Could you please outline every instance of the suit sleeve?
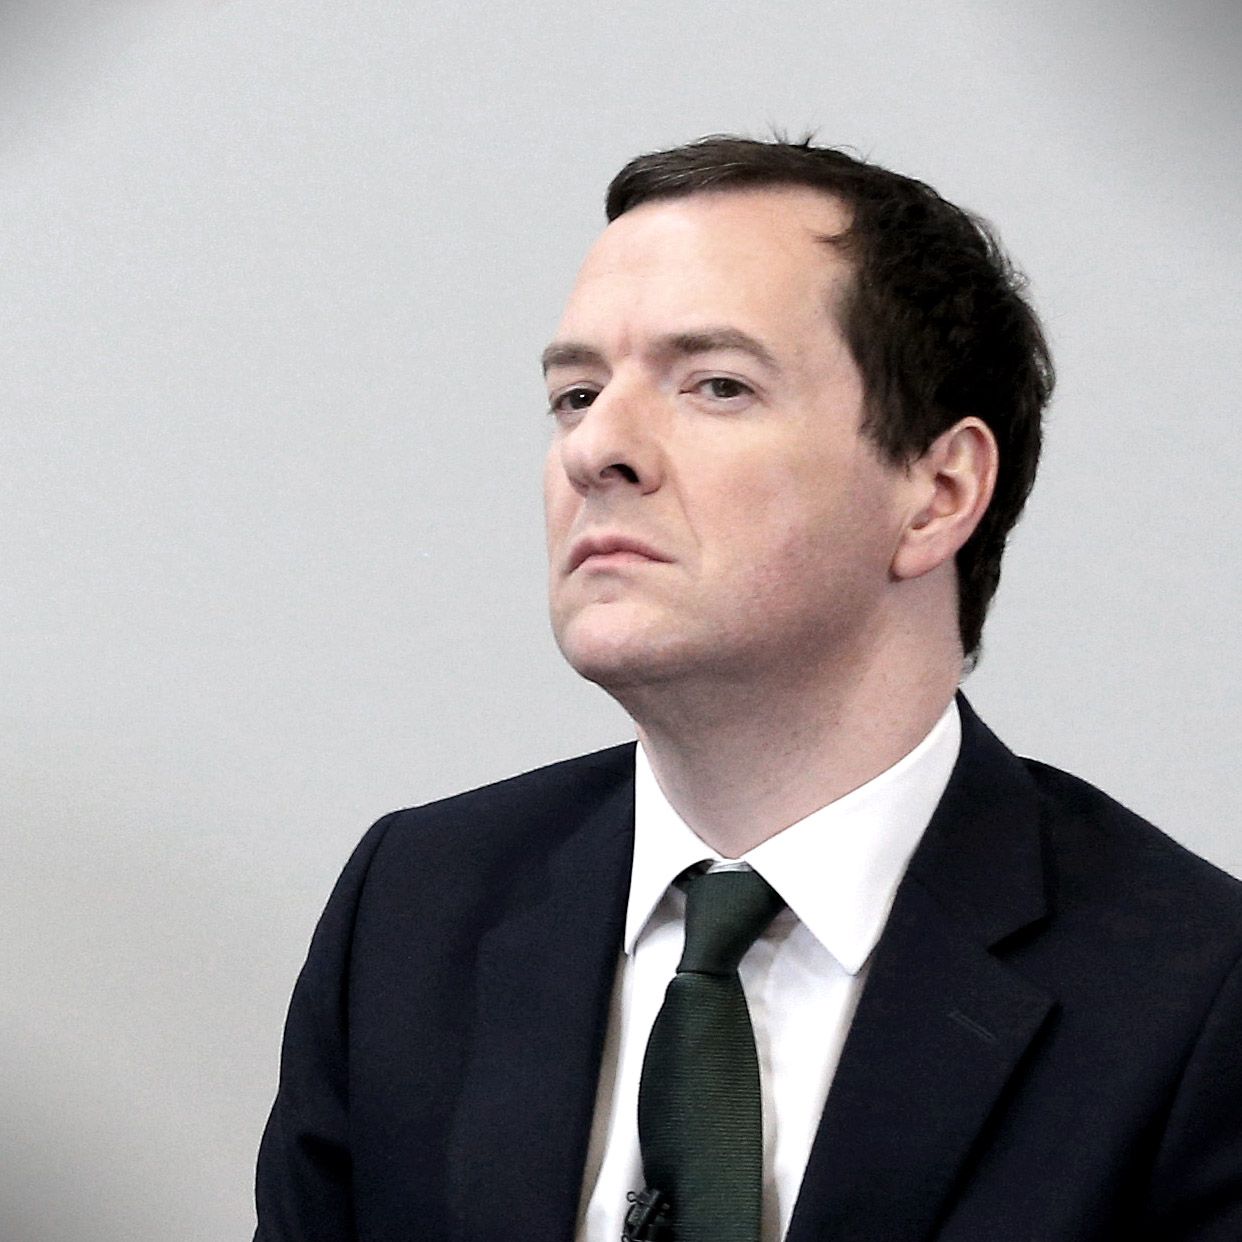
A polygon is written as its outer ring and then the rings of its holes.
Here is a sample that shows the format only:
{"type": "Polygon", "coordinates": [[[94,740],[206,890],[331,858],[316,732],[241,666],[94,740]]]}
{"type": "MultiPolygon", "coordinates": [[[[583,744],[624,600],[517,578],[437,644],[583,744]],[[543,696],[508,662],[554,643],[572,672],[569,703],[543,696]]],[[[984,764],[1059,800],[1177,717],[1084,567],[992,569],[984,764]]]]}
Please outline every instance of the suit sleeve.
{"type": "Polygon", "coordinates": [[[1242,1237],[1242,958],[1238,958],[1217,995],[1181,1079],[1156,1162],[1151,1189],[1150,1238],[1166,1242],[1235,1242],[1242,1237]]]}
{"type": "Polygon", "coordinates": [[[338,881],[314,933],[308,955],[293,992],[284,1033],[278,1090],[259,1150],[256,1176],[257,1242],[352,1242],[356,1237],[352,1196],[348,1082],[348,1007],[349,969],[356,912],[371,862],[392,818],[387,816],[376,823],[359,844],[338,881]]]}

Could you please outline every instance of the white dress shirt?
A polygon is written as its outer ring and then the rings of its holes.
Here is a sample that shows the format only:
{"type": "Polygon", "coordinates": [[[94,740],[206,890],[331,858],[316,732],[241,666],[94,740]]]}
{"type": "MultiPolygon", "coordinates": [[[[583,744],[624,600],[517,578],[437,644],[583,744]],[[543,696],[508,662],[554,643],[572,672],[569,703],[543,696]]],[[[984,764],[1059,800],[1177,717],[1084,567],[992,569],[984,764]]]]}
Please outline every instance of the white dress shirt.
{"type": "Polygon", "coordinates": [[[622,957],[614,989],[586,1166],[577,1233],[578,1242],[619,1242],[627,1207],[627,1193],[644,1188],[637,1130],[638,1085],[647,1040],[684,942],[684,894],[671,883],[687,868],[705,860],[724,867],[751,866],[781,895],[787,906],[746,955],[738,969],[752,1018],[761,1076],[763,1109],[763,1242],[778,1242],[786,1234],[820,1116],[865,981],[868,960],[880,935],[907,864],[945,788],[960,747],[961,728],[956,704],[952,702],[926,738],[900,761],[864,785],[773,836],[735,862],[723,860],[694,834],[663,796],[641,745],[636,754],[635,842],[622,957]]]}

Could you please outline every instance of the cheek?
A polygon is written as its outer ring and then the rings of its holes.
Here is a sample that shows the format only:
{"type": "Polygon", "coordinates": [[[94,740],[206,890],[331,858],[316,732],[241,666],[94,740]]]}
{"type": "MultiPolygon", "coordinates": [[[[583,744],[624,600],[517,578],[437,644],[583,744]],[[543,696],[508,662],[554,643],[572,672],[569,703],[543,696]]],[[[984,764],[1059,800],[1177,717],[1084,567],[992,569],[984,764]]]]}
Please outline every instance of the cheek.
{"type": "Polygon", "coordinates": [[[728,490],[731,512],[729,516],[741,539],[769,549],[775,555],[792,553],[805,546],[808,537],[816,530],[832,526],[835,490],[830,478],[812,471],[802,463],[771,463],[765,469],[749,471],[735,478],[728,490]]]}
{"type": "Polygon", "coordinates": [[[769,471],[761,473],[752,471],[743,476],[735,474],[729,486],[722,489],[710,515],[710,529],[701,531],[708,580],[717,580],[734,599],[770,606],[782,590],[782,585],[806,574],[812,567],[819,539],[819,517],[801,490],[799,481],[788,472],[769,471]]]}
{"type": "Polygon", "coordinates": [[[547,535],[550,542],[565,533],[573,519],[576,494],[566,478],[558,456],[554,451],[549,453],[544,469],[543,480],[544,511],[547,535]]]}
{"type": "Polygon", "coordinates": [[[799,462],[736,479],[730,511],[715,515],[733,531],[724,571],[732,577],[750,579],[739,583],[749,596],[777,596],[800,584],[832,584],[839,589],[849,589],[849,579],[883,573],[886,535],[881,499],[840,462],[821,463],[818,469],[799,462]]]}

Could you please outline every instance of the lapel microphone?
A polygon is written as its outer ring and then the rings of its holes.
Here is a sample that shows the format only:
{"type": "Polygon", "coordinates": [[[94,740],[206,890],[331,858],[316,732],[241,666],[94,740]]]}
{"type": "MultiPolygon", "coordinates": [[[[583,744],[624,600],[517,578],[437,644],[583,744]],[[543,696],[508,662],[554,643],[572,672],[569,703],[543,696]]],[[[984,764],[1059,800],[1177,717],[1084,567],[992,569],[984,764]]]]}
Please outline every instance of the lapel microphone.
{"type": "Polygon", "coordinates": [[[649,1187],[640,1192],[627,1192],[627,1200],[631,1205],[625,1218],[621,1242],[672,1242],[672,1224],[669,1214],[669,1205],[662,1191],[649,1187]]]}

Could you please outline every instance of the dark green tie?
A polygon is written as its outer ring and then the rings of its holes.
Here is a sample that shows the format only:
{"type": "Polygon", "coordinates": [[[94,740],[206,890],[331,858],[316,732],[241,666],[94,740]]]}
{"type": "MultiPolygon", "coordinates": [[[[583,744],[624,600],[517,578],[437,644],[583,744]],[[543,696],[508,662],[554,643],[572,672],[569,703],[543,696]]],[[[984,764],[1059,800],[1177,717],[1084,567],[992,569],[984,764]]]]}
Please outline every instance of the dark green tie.
{"type": "MultiPolygon", "coordinates": [[[[640,1081],[638,1127],[647,1190],[639,1198],[652,1225],[626,1234],[669,1242],[758,1242],[762,1180],[762,1123],[759,1069],[748,1008],[737,970],[739,961],[784,904],[757,872],[746,870],[698,874],[686,881],[685,948],[649,1038],[640,1081]]],[[[626,1223],[637,1225],[636,1208],[626,1223]]]]}

